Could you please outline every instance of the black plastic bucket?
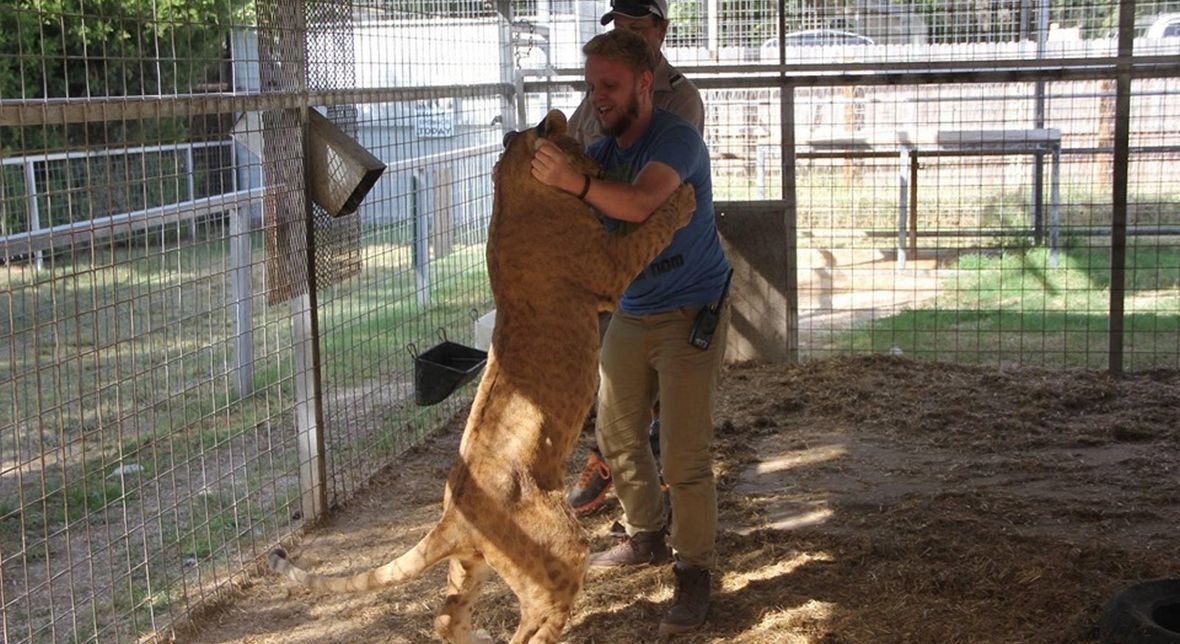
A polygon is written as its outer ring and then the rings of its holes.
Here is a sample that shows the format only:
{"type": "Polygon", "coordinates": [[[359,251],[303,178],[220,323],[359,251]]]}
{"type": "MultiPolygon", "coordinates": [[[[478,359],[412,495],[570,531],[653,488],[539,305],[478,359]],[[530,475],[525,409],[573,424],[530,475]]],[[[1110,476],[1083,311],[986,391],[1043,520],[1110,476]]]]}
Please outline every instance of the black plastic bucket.
{"type": "Polygon", "coordinates": [[[486,363],[488,352],[445,340],[415,357],[415,398],[418,405],[427,406],[436,404],[444,400],[459,387],[475,378],[486,363]]]}

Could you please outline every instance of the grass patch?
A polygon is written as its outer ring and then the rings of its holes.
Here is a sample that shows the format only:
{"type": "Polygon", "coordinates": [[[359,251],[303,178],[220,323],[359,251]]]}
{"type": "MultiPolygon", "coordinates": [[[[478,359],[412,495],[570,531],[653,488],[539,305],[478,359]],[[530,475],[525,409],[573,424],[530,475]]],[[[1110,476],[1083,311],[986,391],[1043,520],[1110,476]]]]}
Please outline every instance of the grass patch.
{"type": "MultiPolygon", "coordinates": [[[[96,513],[104,509],[109,505],[128,496],[121,480],[104,480],[92,479],[78,484],[74,484],[66,487],[63,494],[62,521],[66,521],[66,513],[78,513],[74,516],[96,513]]],[[[55,499],[56,495],[47,496],[47,501],[55,499]]]]}
{"type": "MultiPolygon", "coordinates": [[[[237,559],[240,546],[265,539],[290,523],[292,504],[299,505],[298,464],[294,444],[295,383],[290,305],[267,305],[263,235],[256,234],[251,268],[253,283],[254,390],[243,398],[233,392],[235,313],[228,274],[228,247],[223,241],[169,240],[165,247],[152,243],[116,245],[73,257],[51,257],[44,272],[13,266],[0,274],[0,319],[10,320],[9,334],[0,338],[0,372],[6,373],[4,398],[15,404],[0,407],[0,451],[22,469],[19,491],[6,488],[0,511],[0,546],[7,566],[33,565],[61,547],[70,525],[85,521],[118,538],[126,527],[113,522],[113,509],[125,503],[130,511],[144,493],[160,507],[134,535],[143,538],[150,576],[129,582],[121,596],[88,598],[79,590],[80,611],[90,602],[97,606],[97,633],[108,633],[113,620],[148,626],[139,618],[168,609],[181,582],[199,570],[219,571],[237,559]],[[116,465],[137,462],[145,471],[124,478],[106,478],[116,465]],[[58,461],[43,462],[40,454],[56,454],[58,461]]],[[[421,303],[407,247],[389,243],[364,246],[364,272],[320,292],[321,366],[326,390],[410,372],[411,359],[404,347],[410,342],[427,343],[442,328],[471,330],[471,309],[490,305],[482,245],[456,246],[448,257],[431,260],[432,283],[429,300],[421,303]]],[[[411,406],[394,417],[381,417],[382,450],[406,446],[400,435],[413,430],[418,411],[411,406]]],[[[48,617],[33,616],[34,598],[14,591],[11,615],[39,623],[48,617]]]]}
{"type": "MultiPolygon", "coordinates": [[[[941,283],[939,296],[930,304],[875,321],[864,328],[833,338],[826,348],[850,349],[856,352],[902,352],[910,357],[954,362],[1035,364],[1044,367],[1106,369],[1109,361],[1110,249],[1072,246],[1061,253],[1055,266],[1047,249],[1039,248],[996,255],[972,254],[959,258],[952,276],[941,283]]],[[[1130,370],[1176,368],[1180,338],[1180,248],[1135,242],[1128,250],[1124,327],[1124,366],[1130,370]]]]}
{"type": "Polygon", "coordinates": [[[411,267],[404,266],[394,269],[394,278],[374,283],[345,284],[330,290],[321,300],[321,354],[326,379],[334,386],[354,386],[394,367],[396,371],[409,371],[412,359],[407,349],[412,344],[421,351],[439,341],[439,329],[446,329],[449,339],[461,342],[471,337],[475,310],[482,312],[491,308],[493,300],[487,280],[484,245],[459,246],[449,255],[432,263],[431,270],[436,276],[429,289],[429,304],[423,307],[411,267]]]}

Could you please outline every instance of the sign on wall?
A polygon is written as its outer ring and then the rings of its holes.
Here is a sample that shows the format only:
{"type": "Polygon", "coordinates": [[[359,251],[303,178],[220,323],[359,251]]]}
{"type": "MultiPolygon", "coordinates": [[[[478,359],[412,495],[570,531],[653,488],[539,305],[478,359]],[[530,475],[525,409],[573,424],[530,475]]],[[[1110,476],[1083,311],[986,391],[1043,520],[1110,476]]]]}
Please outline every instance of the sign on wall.
{"type": "Polygon", "coordinates": [[[419,138],[443,138],[455,136],[455,98],[438,98],[415,103],[414,111],[414,125],[415,135],[419,138]]]}

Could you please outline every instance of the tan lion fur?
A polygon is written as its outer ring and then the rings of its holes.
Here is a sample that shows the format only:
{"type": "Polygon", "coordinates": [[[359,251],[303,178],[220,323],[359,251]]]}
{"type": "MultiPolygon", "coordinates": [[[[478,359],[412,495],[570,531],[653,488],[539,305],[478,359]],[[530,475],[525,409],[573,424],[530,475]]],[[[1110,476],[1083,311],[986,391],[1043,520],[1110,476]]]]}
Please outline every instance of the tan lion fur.
{"type": "Polygon", "coordinates": [[[494,569],[514,592],[521,606],[521,619],[512,643],[556,643],[566,623],[585,574],[588,543],[564,496],[564,467],[594,398],[597,384],[598,312],[615,308],[622,291],[690,219],[695,205],[691,186],[684,184],[643,224],[624,237],[607,234],[595,213],[576,197],[542,184],[531,176],[531,162],[539,138],[546,138],[565,151],[576,168],[592,174],[598,169],[567,132],[565,115],[555,109],[537,126],[508,139],[496,173],[493,214],[488,233],[487,267],[498,314],[488,359],[461,441],[459,456],[447,480],[442,517],[432,530],[408,552],[378,568],[345,578],[313,575],[289,562],[282,550],[271,554],[270,565],[277,572],[310,587],[336,591],[374,589],[404,580],[445,559],[450,560],[446,599],[436,619],[436,630],[445,641],[466,644],[491,640],[471,628],[472,607],[482,581],[494,569]]]}

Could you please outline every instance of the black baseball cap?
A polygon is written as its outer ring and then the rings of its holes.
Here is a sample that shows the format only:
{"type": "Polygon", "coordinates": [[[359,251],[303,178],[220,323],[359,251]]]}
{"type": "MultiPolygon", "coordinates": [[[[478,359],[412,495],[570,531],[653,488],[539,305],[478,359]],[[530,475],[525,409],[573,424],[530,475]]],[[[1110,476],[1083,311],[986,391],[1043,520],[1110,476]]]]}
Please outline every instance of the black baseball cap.
{"type": "Polygon", "coordinates": [[[611,10],[601,17],[600,24],[606,25],[613,21],[616,13],[636,18],[640,18],[651,15],[661,19],[667,20],[667,0],[611,0],[611,10]]]}

